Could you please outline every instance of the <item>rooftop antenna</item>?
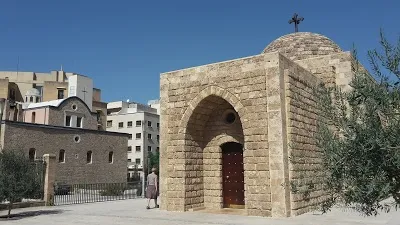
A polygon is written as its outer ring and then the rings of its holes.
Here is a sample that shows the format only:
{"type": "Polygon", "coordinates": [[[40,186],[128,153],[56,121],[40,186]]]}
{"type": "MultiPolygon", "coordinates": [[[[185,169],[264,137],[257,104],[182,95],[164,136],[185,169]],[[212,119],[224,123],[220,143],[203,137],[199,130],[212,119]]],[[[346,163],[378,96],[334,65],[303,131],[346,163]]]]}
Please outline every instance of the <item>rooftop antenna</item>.
{"type": "Polygon", "coordinates": [[[61,63],[61,70],[59,71],[63,71],[63,65],[61,63]]]}

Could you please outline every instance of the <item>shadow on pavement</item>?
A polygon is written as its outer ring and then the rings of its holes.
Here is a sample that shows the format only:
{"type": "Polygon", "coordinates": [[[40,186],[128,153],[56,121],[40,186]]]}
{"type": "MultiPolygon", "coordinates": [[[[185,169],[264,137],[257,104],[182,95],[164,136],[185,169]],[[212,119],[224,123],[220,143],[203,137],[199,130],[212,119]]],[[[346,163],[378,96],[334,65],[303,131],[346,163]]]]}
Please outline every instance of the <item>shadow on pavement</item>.
{"type": "Polygon", "coordinates": [[[12,213],[10,216],[10,218],[7,218],[7,215],[4,215],[0,216],[0,221],[14,220],[18,220],[23,219],[29,217],[33,217],[43,215],[45,215],[60,214],[64,212],[64,210],[36,210],[34,211],[29,211],[17,213],[12,213]]]}

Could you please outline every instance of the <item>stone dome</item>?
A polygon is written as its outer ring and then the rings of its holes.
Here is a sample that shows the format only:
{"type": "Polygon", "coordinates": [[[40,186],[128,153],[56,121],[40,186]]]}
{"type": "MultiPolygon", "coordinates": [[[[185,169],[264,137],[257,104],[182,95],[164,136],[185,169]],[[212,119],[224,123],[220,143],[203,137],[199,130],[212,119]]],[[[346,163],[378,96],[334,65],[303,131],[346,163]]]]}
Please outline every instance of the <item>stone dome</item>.
{"type": "Polygon", "coordinates": [[[321,56],[342,52],[339,46],[327,37],[320,34],[313,33],[307,32],[297,32],[282,36],[272,42],[264,49],[262,53],[268,53],[277,51],[281,53],[292,60],[299,60],[321,56]]]}
{"type": "Polygon", "coordinates": [[[36,88],[32,88],[30,89],[26,92],[25,96],[39,96],[41,95],[39,91],[39,90],[36,89],[36,88]]]}

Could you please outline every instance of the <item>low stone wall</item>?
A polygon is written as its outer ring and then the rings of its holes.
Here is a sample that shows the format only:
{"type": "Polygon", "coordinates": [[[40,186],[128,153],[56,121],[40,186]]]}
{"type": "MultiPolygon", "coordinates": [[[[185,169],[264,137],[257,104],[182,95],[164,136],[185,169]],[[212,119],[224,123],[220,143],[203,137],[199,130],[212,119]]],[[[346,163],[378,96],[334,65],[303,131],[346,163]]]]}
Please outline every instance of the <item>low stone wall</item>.
{"type": "MultiPolygon", "coordinates": [[[[14,203],[12,209],[23,208],[34,207],[38,207],[45,206],[45,202],[41,200],[39,201],[33,201],[14,203]]],[[[0,203],[0,211],[4,210],[8,210],[8,207],[9,205],[5,203],[0,203]]]]}

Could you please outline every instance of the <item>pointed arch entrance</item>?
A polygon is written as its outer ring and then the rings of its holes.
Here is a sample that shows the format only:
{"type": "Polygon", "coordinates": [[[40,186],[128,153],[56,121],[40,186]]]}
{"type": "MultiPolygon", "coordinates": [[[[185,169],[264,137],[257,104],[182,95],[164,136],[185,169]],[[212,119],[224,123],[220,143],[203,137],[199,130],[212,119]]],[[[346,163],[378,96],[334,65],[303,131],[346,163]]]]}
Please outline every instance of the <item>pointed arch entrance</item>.
{"type": "Polygon", "coordinates": [[[226,207],[235,207],[239,206],[243,209],[245,204],[243,156],[244,136],[241,118],[233,106],[226,100],[222,97],[212,94],[203,98],[194,108],[188,119],[184,132],[185,140],[184,150],[185,154],[185,209],[203,207],[211,209],[220,209],[226,207]],[[237,168],[233,167],[229,163],[238,163],[242,164],[237,168]],[[233,178],[233,184],[225,177],[228,176],[233,178]],[[226,154],[237,154],[234,159],[226,154]],[[239,178],[233,176],[240,171],[241,175],[239,178]],[[227,162],[231,159],[237,161],[227,162]],[[224,160],[228,163],[224,166],[224,160]],[[241,185],[236,184],[240,181],[241,185]],[[224,176],[226,174],[232,174],[224,176]]]}

